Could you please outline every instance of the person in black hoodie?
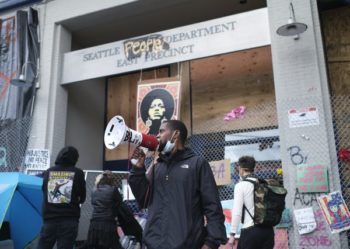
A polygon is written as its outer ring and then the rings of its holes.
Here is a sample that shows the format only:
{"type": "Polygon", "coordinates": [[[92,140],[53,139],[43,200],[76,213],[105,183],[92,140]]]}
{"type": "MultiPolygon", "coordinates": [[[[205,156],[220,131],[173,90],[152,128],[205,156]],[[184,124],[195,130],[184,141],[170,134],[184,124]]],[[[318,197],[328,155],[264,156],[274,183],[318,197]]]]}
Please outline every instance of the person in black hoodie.
{"type": "Polygon", "coordinates": [[[159,142],[159,157],[147,172],[144,166],[145,155],[141,149],[136,148],[131,158],[134,163],[129,178],[129,184],[140,206],[148,209],[148,216],[144,234],[144,243],[148,249],[216,249],[227,241],[224,223],[224,217],[214,177],[208,162],[201,157],[195,155],[190,148],[184,147],[187,136],[187,129],[183,122],[176,120],[168,120],[161,124],[158,136],[159,142]],[[205,226],[204,216],[207,222],[205,226]]]}
{"type": "Polygon", "coordinates": [[[38,249],[51,249],[57,241],[57,249],[72,249],[78,233],[78,227],[80,215],[80,204],[84,203],[86,196],[86,191],[84,175],[83,171],[75,166],[79,156],[77,149],[71,146],[65,147],[59,152],[55,161],[55,165],[44,172],[43,177],[43,185],[42,187],[44,200],[43,205],[43,225],[40,233],[40,237],[38,245],[38,249]]]}

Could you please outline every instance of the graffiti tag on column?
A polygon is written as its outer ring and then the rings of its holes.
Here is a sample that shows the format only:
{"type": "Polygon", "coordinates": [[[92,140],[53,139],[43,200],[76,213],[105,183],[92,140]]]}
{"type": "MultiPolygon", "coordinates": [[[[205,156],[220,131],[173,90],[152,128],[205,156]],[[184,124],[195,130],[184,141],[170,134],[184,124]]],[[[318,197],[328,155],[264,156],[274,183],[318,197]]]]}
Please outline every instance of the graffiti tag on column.
{"type": "Polygon", "coordinates": [[[295,165],[298,165],[303,164],[307,162],[307,158],[308,156],[303,154],[301,148],[299,146],[295,145],[288,148],[287,151],[289,151],[290,155],[291,162],[295,165]]]}
{"type": "Polygon", "coordinates": [[[298,200],[302,206],[309,206],[316,202],[317,205],[317,197],[318,197],[322,194],[320,193],[300,193],[298,188],[296,188],[293,202],[293,206],[295,206],[298,200]]]}
{"type": "Polygon", "coordinates": [[[299,244],[302,248],[317,247],[321,246],[328,247],[332,245],[332,241],[329,236],[324,218],[323,217],[322,211],[320,209],[316,209],[314,212],[315,217],[317,225],[317,227],[315,231],[311,234],[305,235],[300,236],[299,244]]]}

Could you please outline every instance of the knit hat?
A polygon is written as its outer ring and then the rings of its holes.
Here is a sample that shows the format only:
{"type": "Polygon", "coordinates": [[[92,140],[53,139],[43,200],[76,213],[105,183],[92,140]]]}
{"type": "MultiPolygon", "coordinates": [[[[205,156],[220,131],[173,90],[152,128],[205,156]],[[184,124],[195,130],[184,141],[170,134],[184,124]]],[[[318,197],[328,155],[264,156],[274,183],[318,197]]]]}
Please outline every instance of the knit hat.
{"type": "Polygon", "coordinates": [[[62,148],[60,152],[58,154],[55,163],[57,165],[61,165],[74,166],[76,163],[79,157],[79,155],[78,151],[75,147],[69,146],[62,148]]]}

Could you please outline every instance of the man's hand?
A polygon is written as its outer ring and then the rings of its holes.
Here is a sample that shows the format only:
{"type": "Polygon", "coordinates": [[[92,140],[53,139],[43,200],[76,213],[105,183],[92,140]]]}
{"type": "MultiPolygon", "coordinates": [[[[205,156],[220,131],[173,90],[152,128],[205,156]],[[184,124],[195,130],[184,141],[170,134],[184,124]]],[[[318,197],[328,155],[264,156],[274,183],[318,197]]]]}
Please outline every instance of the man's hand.
{"type": "Polygon", "coordinates": [[[230,237],[228,241],[228,243],[231,247],[232,249],[235,244],[235,239],[234,235],[230,235],[230,237]]]}
{"type": "Polygon", "coordinates": [[[204,244],[201,249],[211,249],[209,246],[204,244]]]}
{"type": "Polygon", "coordinates": [[[136,147],[130,159],[133,165],[137,167],[138,168],[142,168],[144,167],[145,155],[144,151],[139,147],[136,147]]]}

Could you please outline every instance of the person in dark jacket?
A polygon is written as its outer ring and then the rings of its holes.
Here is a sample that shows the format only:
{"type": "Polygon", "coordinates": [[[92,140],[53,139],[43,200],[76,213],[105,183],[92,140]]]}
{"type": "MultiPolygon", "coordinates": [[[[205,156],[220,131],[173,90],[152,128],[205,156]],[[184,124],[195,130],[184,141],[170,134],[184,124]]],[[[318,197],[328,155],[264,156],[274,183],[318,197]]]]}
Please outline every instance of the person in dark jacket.
{"type": "Polygon", "coordinates": [[[86,248],[91,249],[122,249],[117,232],[117,223],[116,225],[117,210],[122,202],[122,198],[119,192],[118,192],[116,180],[111,171],[106,171],[96,177],[95,186],[91,195],[91,201],[93,209],[88,235],[87,244],[86,248]]]}
{"type": "Polygon", "coordinates": [[[40,237],[38,245],[38,249],[51,249],[57,241],[57,249],[70,249],[74,247],[74,243],[78,233],[78,227],[80,215],[80,204],[84,203],[86,196],[86,192],[84,174],[82,170],[74,166],[79,158],[79,154],[76,148],[68,146],[60,150],[55,161],[55,165],[44,172],[43,177],[43,185],[42,187],[44,200],[43,205],[43,225],[40,233],[40,237]]]}
{"type": "Polygon", "coordinates": [[[184,146],[187,136],[187,129],[183,122],[176,120],[168,120],[161,124],[158,136],[159,142],[159,156],[156,163],[146,172],[144,165],[145,155],[141,149],[136,148],[131,158],[138,162],[133,165],[129,178],[129,184],[140,206],[148,209],[148,216],[144,234],[144,243],[148,249],[216,249],[227,241],[224,223],[224,217],[214,177],[208,162],[204,159],[194,154],[191,149],[184,146]],[[207,222],[205,226],[204,216],[207,222]]]}

